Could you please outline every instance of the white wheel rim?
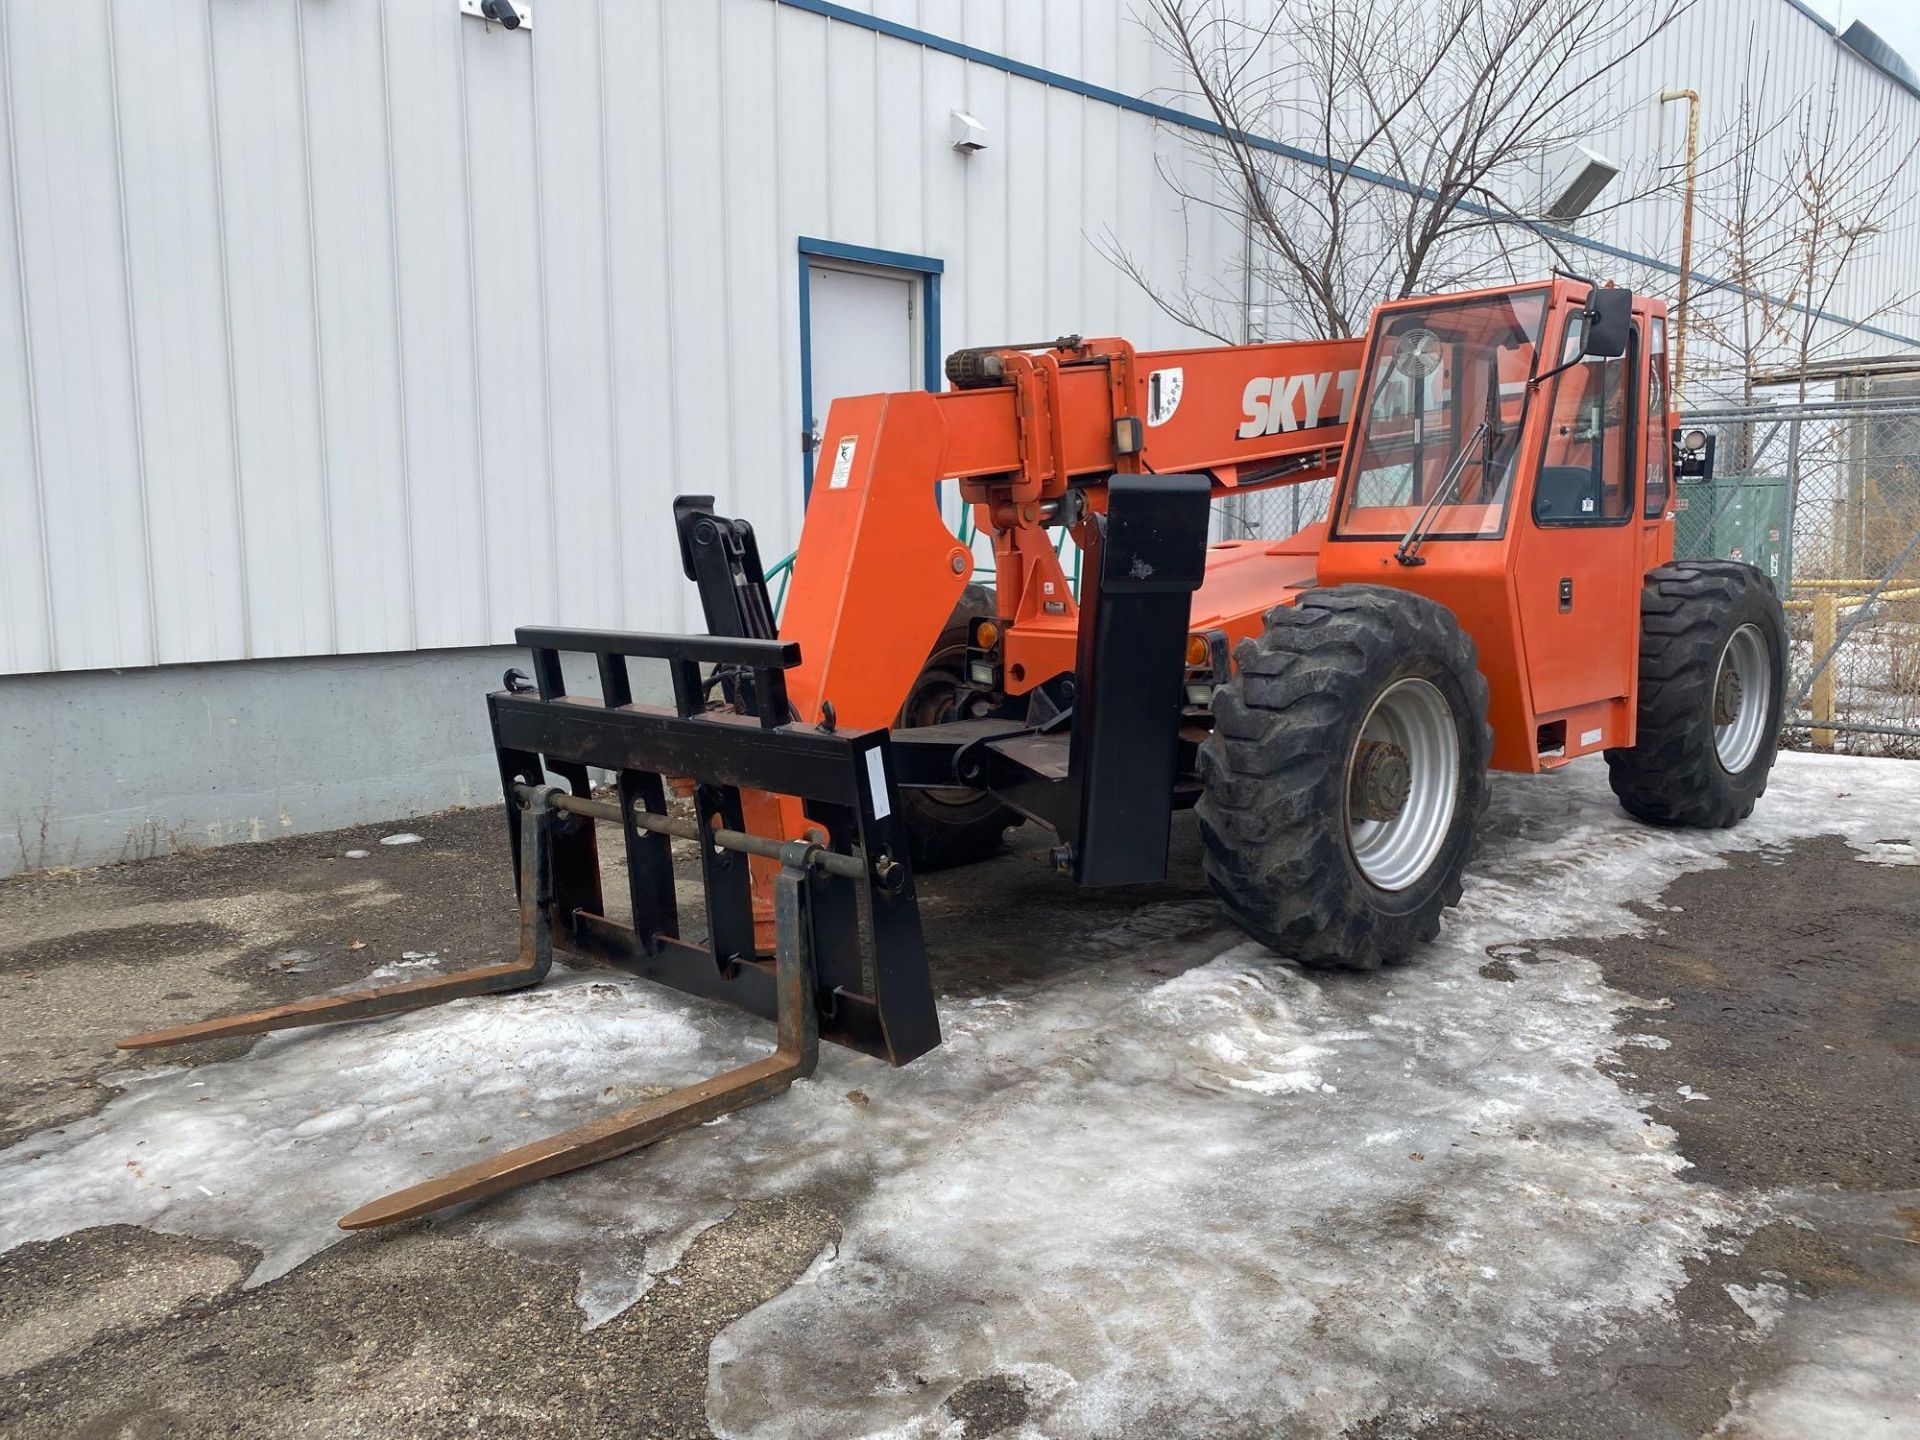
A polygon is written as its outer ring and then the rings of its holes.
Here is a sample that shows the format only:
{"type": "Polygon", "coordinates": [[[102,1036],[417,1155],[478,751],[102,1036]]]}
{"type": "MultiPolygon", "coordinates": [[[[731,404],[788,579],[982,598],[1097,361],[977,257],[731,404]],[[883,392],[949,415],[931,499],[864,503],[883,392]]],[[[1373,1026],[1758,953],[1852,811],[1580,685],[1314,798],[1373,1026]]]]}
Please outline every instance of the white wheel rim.
{"type": "Polygon", "coordinates": [[[1740,626],[1729,639],[1721,655],[1710,700],[1717,755],[1722,768],[1736,774],[1751,764],[1763,743],[1771,700],[1772,676],[1766,640],[1758,626],[1750,623],[1740,626]]]}
{"type": "Polygon", "coordinates": [[[1459,740],[1450,707],[1438,689],[1425,679],[1409,678],[1397,682],[1381,694],[1367,716],[1348,761],[1347,776],[1349,847],[1355,863],[1370,884],[1384,891],[1401,891],[1415,883],[1430,867],[1445,840],[1455,810],[1461,762],[1459,740]],[[1405,754],[1409,785],[1405,803],[1390,820],[1354,816],[1351,791],[1363,741],[1386,742],[1405,754]]]}

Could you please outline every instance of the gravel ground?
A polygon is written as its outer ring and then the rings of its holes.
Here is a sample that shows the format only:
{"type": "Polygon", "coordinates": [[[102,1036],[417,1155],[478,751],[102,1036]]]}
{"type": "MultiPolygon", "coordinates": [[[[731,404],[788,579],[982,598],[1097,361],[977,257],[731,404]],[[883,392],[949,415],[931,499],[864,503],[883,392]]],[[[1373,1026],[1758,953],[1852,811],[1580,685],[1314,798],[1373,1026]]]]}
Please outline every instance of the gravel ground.
{"type": "MultiPolygon", "coordinates": [[[[1397,974],[1318,981],[1254,953],[1221,925],[1200,883],[1191,825],[1179,827],[1172,878],[1134,891],[1078,894],[1046,872],[1043,836],[1020,832],[1003,858],[921,882],[949,1046],[900,1073],[835,1053],[812,1086],[725,1125],[450,1218],[330,1241],[326,1188],[381,1160],[378,1135],[306,1170],[274,1169],[301,1142],[274,1128],[248,1139],[259,1165],[205,1181],[272,1187],[285,1226],[239,1205],[148,1193],[169,1173],[167,1108],[284,1072],[323,1088],[342,1040],[234,1041],[130,1058],[110,1049],[116,1035],[345,986],[384,967],[482,964],[510,946],[514,915],[497,814],[459,811],[405,822],[420,843],[383,847],[390,825],[0,883],[0,1211],[0,1432],[10,1436],[795,1434],[1464,1437],[1920,1435],[1920,834],[1920,766],[1788,756],[1761,814],[1797,794],[1807,815],[1750,844],[1676,840],[1624,826],[1594,775],[1501,781],[1469,904],[1432,956],[1397,974]],[[1384,1166],[1364,1156],[1396,1107],[1417,1131],[1384,1166]],[[1066,1151],[1142,1180],[1102,1196],[1096,1167],[1051,1173],[1066,1151]],[[115,1144],[131,1177],[96,1191],[86,1157],[115,1144]],[[1580,1181],[1636,1190],[1607,1210],[1580,1181]],[[1291,1146],[1293,1170],[1258,1171],[1291,1146]]],[[[557,986],[549,1023],[633,1008],[687,1029],[687,1064],[756,1035],[749,1024],[580,977],[557,986]]],[[[644,1044],[604,1056],[610,1087],[656,1080],[644,1044]]],[[[389,1022],[392,1054],[412,1054],[441,1031],[389,1022]]],[[[468,1053],[438,1083],[488,1062],[468,1053]]]]}

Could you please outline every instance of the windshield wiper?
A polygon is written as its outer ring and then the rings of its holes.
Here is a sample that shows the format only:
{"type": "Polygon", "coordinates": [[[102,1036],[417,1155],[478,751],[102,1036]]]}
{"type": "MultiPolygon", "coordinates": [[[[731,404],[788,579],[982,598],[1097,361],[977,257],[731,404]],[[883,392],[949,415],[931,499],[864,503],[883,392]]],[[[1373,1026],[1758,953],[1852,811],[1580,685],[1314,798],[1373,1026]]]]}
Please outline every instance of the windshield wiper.
{"type": "Polygon", "coordinates": [[[1426,563],[1417,553],[1425,537],[1425,531],[1435,513],[1457,483],[1475,446],[1484,440],[1489,442],[1488,455],[1491,459],[1491,432],[1489,422],[1483,419],[1456,456],[1433,493],[1411,525],[1395,551],[1395,558],[1401,565],[1414,566],[1426,563]]]}

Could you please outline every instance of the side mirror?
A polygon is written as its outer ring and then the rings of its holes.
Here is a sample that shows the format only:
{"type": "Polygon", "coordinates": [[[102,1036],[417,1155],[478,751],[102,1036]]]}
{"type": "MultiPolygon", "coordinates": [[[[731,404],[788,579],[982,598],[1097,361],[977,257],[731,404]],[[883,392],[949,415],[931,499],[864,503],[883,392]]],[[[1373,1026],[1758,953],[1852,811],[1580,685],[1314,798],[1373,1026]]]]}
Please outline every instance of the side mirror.
{"type": "Polygon", "coordinates": [[[1706,483],[1713,478],[1716,437],[1707,431],[1695,428],[1685,431],[1674,440],[1675,473],[1682,482],[1706,483]]]}
{"type": "Polygon", "coordinates": [[[1631,329],[1631,312],[1634,296],[1631,290],[1595,286],[1590,293],[1587,302],[1582,354],[1587,357],[1609,359],[1624,356],[1627,351],[1631,329]]]}

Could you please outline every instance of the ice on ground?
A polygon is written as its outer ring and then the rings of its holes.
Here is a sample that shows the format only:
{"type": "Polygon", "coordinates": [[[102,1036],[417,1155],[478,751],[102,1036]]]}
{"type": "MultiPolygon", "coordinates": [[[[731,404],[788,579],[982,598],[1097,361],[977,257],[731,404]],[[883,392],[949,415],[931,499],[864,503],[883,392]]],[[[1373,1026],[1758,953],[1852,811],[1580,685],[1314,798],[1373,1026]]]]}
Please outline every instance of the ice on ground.
{"type": "MultiPolygon", "coordinates": [[[[1479,976],[1489,948],[1552,937],[1633,933],[1649,923],[1635,908],[1682,870],[1720,865],[1728,852],[1840,832],[1864,854],[1920,796],[1920,765],[1785,755],[1769,795],[1743,829],[1716,834],[1643,829],[1616,811],[1598,765],[1498,784],[1485,846],[1441,941],[1392,976],[1308,975],[1217,929],[1204,900],[1154,906],[1071,947],[1084,960],[1148,950],[1165,965],[1079,965],[976,1003],[942,1005],[946,1045],[899,1071],[827,1046],[817,1075],[783,1097],[629,1158],[525,1190],[446,1221],[511,1251],[578,1266],[580,1305],[591,1324],[628,1306],[742,1201],[808,1190],[842,1216],[843,1238],[797,1285],[724,1331],[711,1352],[709,1418],[729,1436],[937,1435],[955,1423],[945,1397],[988,1376],[1024,1387],[1036,1434],[1214,1433],[1235,1417],[1288,1413],[1299,1431],[1333,1433],[1366,1417],[1472,1406],[1669,1302],[1689,1259],[1750,1220],[1719,1191],[1689,1183],[1673,1139],[1602,1071],[1641,1002],[1608,989],[1593,963],[1536,946],[1505,984],[1479,976]]],[[[255,1245],[265,1281],[340,1238],[333,1218],[376,1195],[765,1052],[766,1027],[626,978],[595,973],[382,1022],[268,1037],[240,1060],[139,1079],[100,1114],[0,1152],[0,1248],[116,1221],[255,1245]]]]}
{"type": "Polygon", "coordinates": [[[1779,1271],[1766,1271],[1754,1286],[1726,1285],[1728,1295],[1752,1321],[1760,1352],[1751,1377],[1733,1391],[1731,1408],[1712,1434],[1732,1440],[1806,1440],[1806,1436],[1851,1440],[1910,1440],[1920,1429],[1920,1254],[1912,1245],[1911,1216],[1920,1213],[1920,1192],[1851,1193],[1824,1186],[1807,1191],[1778,1193],[1764,1202],[1780,1220],[1818,1231],[1823,1243],[1872,1275],[1872,1284],[1834,1289],[1813,1283],[1805,1293],[1791,1293],[1779,1271]]]}
{"type": "MultiPolygon", "coordinates": [[[[1788,1350],[1788,1363],[1741,1393],[1714,1434],[1746,1440],[1805,1440],[1809,1437],[1844,1437],[1848,1440],[1913,1440],[1920,1408],[1920,1305],[1906,1297],[1882,1296],[1870,1300],[1820,1301],[1789,1312],[1779,1337],[1788,1350]]],[[[1767,1317],[1762,1333],[1781,1323],[1778,1312],[1763,1312],[1767,1317]]],[[[1736,1295],[1735,1300],[1752,1316],[1750,1305],[1736,1295]]]]}
{"type": "Polygon", "coordinates": [[[1724,1288],[1729,1297],[1751,1321],[1757,1334],[1764,1335],[1770,1332],[1784,1313],[1788,1295],[1787,1289],[1776,1283],[1764,1281],[1751,1287],[1728,1283],[1724,1288]]]}
{"type": "Polygon", "coordinates": [[[887,1172],[848,1221],[838,1253],[806,1279],[725,1331],[711,1350],[709,1416],[723,1435],[942,1435],[951,1419],[935,1399],[972,1380],[1037,1361],[1074,1378],[1033,1414],[1044,1434],[1223,1433],[1252,1416],[1286,1415],[1298,1432],[1333,1434],[1372,1415],[1464,1408],[1513,1391],[1516,1364],[1544,1366],[1602,1340],[1622,1318],[1667,1306],[1690,1257],[1749,1222],[1721,1192],[1687,1183],[1673,1139],[1597,1068],[1619,1043],[1615,1023],[1639,1004],[1608,989],[1592,963],[1540,950],[1503,985],[1478,979],[1482,958],[1539,937],[1635,933],[1645,925],[1630,903],[1657,895],[1678,872],[1723,864],[1725,854],[1838,831],[1865,855],[1890,810],[1920,800],[1920,767],[1786,757],[1756,816],[1740,831],[1713,834],[1646,830],[1616,811],[1598,766],[1499,786],[1486,847],[1442,940],[1383,988],[1382,977],[1308,976],[1243,945],[1151,990],[1099,982],[1099,1010],[1070,983],[1029,998],[1028,1033],[1064,1037],[960,1134],[887,1172]],[[904,1369],[928,1382],[910,1395],[884,1383],[904,1369]],[[1329,1091],[1260,1079],[1317,1076],[1329,1091]]]}
{"type": "Polygon", "coordinates": [[[1910,842],[1902,840],[1883,840],[1874,841],[1862,857],[1872,863],[1891,866],[1920,866],[1920,851],[1910,842]]]}
{"type": "Polygon", "coordinates": [[[263,1252],[249,1283],[274,1279],[343,1236],[333,1221],[363,1200],[459,1165],[509,1141],[564,1127],[623,1101],[608,1060],[609,1048],[648,1057],[648,1069],[679,1085],[704,1076],[700,1031],[689,1016],[632,1005],[627,986],[567,974],[532,992],[446,1006],[427,1022],[349,1025],[265,1036],[244,1061],[105,1077],[126,1092],[100,1116],[32,1137],[0,1156],[0,1198],[15,1211],[0,1228],[0,1245],[52,1238],[91,1224],[134,1223],[161,1231],[246,1242],[263,1252]]]}
{"type": "Polygon", "coordinates": [[[423,837],[414,833],[406,832],[393,835],[382,837],[379,843],[385,846],[403,846],[422,842],[423,837]]]}

